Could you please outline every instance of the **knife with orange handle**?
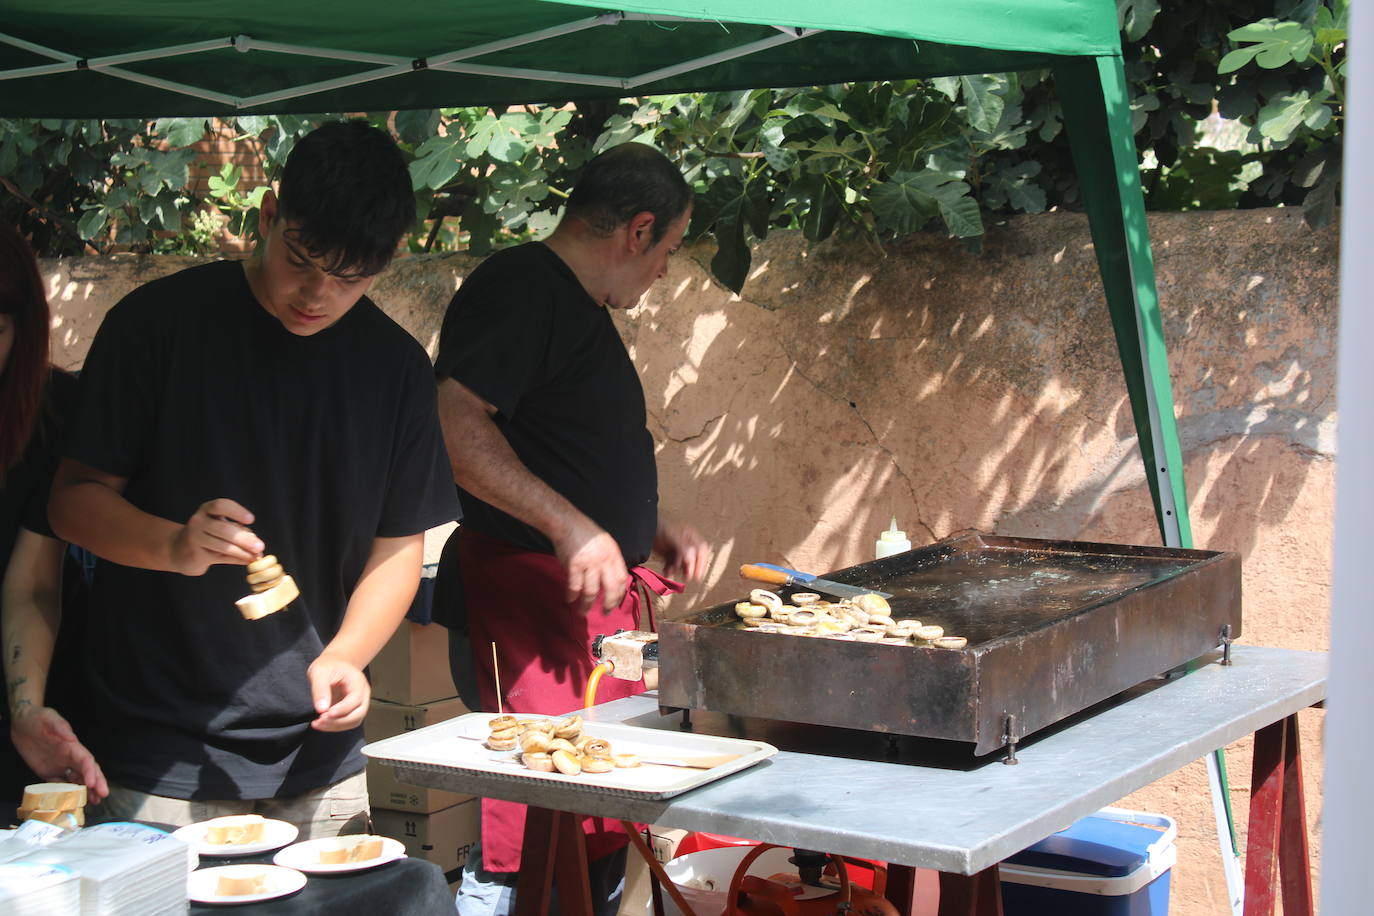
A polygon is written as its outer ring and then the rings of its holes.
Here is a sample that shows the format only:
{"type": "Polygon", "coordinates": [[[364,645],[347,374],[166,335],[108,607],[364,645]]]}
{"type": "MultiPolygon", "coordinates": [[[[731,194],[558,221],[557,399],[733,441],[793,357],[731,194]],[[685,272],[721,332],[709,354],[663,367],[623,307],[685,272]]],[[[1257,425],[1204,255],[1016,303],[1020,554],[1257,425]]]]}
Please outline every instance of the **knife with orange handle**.
{"type": "Polygon", "coordinates": [[[740,574],[743,578],[768,584],[801,587],[812,589],[837,597],[853,598],[866,594],[875,594],[885,598],[892,598],[891,594],[877,590],[838,582],[784,567],[763,563],[741,565],[740,574]]]}

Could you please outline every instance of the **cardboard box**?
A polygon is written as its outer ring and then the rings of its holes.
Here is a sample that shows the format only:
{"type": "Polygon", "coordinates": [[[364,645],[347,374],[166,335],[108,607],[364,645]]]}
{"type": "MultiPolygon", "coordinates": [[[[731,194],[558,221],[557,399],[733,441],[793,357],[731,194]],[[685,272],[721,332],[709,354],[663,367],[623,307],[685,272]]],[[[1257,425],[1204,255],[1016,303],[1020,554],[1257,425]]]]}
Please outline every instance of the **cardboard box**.
{"type": "MultiPolygon", "coordinates": [[[[474,796],[415,786],[398,781],[393,766],[369,760],[367,764],[367,777],[370,805],[376,808],[428,814],[458,804],[474,796]]],[[[457,697],[417,706],[403,705],[374,700],[364,723],[365,740],[372,742],[447,720],[468,711],[457,697]]]]}
{"type": "Polygon", "coordinates": [[[372,812],[373,828],[378,835],[393,837],[403,843],[409,856],[425,859],[440,866],[451,884],[458,880],[459,872],[473,846],[478,840],[480,828],[480,799],[473,799],[430,814],[376,810],[372,812]]]}
{"type": "Polygon", "coordinates": [[[373,698],[400,704],[419,705],[457,696],[457,691],[450,672],[448,653],[448,630],[439,624],[420,625],[407,620],[403,622],[369,667],[373,698]]]}
{"type": "Polygon", "coordinates": [[[365,741],[374,742],[448,720],[469,712],[457,696],[450,697],[420,704],[400,704],[374,697],[363,724],[365,741]]]}
{"type": "MultiPolygon", "coordinates": [[[[632,846],[627,857],[625,882],[618,916],[645,916],[650,913],[652,899],[649,867],[632,846]]],[[[656,859],[661,863],[666,863],[674,857],[678,845],[689,831],[650,825],[650,844],[656,859]]]]}

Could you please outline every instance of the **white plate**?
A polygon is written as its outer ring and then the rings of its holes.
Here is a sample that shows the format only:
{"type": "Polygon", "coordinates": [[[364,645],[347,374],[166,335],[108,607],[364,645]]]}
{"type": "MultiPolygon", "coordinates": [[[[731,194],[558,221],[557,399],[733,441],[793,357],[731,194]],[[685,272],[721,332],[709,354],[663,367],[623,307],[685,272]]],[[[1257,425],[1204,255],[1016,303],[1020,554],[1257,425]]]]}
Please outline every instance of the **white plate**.
{"type": "Polygon", "coordinates": [[[298,871],[273,865],[248,865],[219,866],[198,870],[188,876],[187,886],[189,899],[198,903],[235,905],[259,902],[285,896],[299,891],[307,883],[306,875],[298,871]],[[218,881],[221,874],[257,870],[264,872],[268,877],[268,891],[256,894],[222,896],[217,893],[218,881]]]}
{"type": "Polygon", "coordinates": [[[202,821],[178,828],[171,834],[186,843],[199,855],[214,857],[234,857],[255,854],[281,848],[295,840],[299,831],[295,825],[280,820],[266,819],[263,839],[257,843],[234,844],[213,844],[206,841],[205,836],[208,822],[202,821]]]}
{"type": "MultiPolygon", "coordinates": [[[[651,799],[668,798],[756,764],[777,753],[777,748],[764,742],[645,728],[631,725],[585,721],[585,733],[609,740],[615,753],[633,753],[645,758],[687,757],[702,755],[737,755],[734,759],[706,770],[648,764],[633,768],[618,768],[603,774],[584,773],[574,776],[529,770],[517,761],[515,752],[492,752],[479,741],[487,735],[492,714],[477,711],[363,746],[363,753],[375,761],[406,770],[452,774],[467,772],[505,780],[535,780],[547,783],[570,783],[600,793],[651,799]]],[[[455,781],[453,791],[463,791],[455,781]]]]}
{"type": "Polygon", "coordinates": [[[272,861],[278,865],[307,873],[324,874],[358,871],[372,868],[406,857],[405,848],[401,842],[389,837],[382,837],[382,852],[378,857],[358,862],[331,864],[320,863],[320,850],[333,842],[331,838],[316,839],[294,844],[276,853],[272,861]]]}

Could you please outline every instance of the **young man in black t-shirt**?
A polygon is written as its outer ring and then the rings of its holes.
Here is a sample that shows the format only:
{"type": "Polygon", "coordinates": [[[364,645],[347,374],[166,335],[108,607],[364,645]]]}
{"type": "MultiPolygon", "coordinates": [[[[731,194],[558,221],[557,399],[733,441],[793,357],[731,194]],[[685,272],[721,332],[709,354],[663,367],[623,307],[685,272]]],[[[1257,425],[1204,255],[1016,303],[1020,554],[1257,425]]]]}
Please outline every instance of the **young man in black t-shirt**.
{"type": "Polygon", "coordinates": [[[97,567],[85,653],[95,703],[88,743],[111,783],[106,809],[111,816],[183,824],[218,815],[253,812],[295,822],[304,838],[365,830],[367,814],[360,727],[371,695],[363,670],[399,624],[418,587],[425,530],[457,516],[427,357],[420,345],[363,295],[414,221],[413,195],[404,161],[389,136],[358,121],[325,124],[299,142],[286,163],[278,193],[264,195],[260,214],[261,242],[250,261],[209,263],[151,282],[125,297],[107,315],[88,355],[49,509],[56,532],[107,560],[97,567]],[[301,592],[286,609],[254,621],[243,618],[234,602],[248,591],[243,566],[267,552],[278,558],[301,592]]]}
{"type": "MultiPolygon", "coordinates": [[[[441,415],[465,518],[440,568],[441,585],[462,593],[474,656],[453,663],[474,665],[483,709],[498,709],[490,644],[496,643],[502,704],[507,711],[558,715],[576,708],[594,664],[589,647],[595,635],[639,626],[639,583],[660,594],[682,588],[640,565],[654,552],[665,558],[667,575],[699,579],[709,563],[709,549],[695,529],[660,517],[652,436],[647,431],[643,387],[607,310],[631,308],[667,269],[668,258],[680,246],[691,212],[691,191],[676,166],[651,147],[631,143],[606,151],[587,164],[556,231],[546,240],[496,253],[471,273],[449,304],[436,361],[441,415]]],[[[469,856],[456,902],[464,916],[508,913],[521,858],[522,806],[483,799],[481,850],[469,856]]],[[[627,839],[613,823],[589,817],[584,826],[598,912],[614,912],[627,839]]],[[[600,683],[600,701],[640,692],[644,686],[608,679],[600,683]]]]}

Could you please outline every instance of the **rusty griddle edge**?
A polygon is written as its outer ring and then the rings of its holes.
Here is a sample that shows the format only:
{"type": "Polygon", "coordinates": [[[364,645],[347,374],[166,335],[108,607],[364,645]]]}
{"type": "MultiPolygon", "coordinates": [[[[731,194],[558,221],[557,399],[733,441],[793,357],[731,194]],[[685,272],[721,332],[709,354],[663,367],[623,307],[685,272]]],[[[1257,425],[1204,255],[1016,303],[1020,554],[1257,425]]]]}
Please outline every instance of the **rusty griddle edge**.
{"type": "MultiPolygon", "coordinates": [[[[1223,625],[1240,634],[1240,556],[1228,553],[963,534],[908,553],[938,560],[980,547],[1069,551],[1115,556],[1190,560],[1189,567],[1029,628],[959,650],[893,646],[764,634],[722,625],[733,620],[733,602],[661,624],[660,702],[662,706],[969,742],[980,755],[1006,745],[1006,714],[1016,715],[1015,741],[1156,675],[1186,663],[1216,647],[1223,625]]],[[[831,574],[859,584],[878,584],[898,568],[910,568],[912,557],[902,554],[831,574]]]]}

